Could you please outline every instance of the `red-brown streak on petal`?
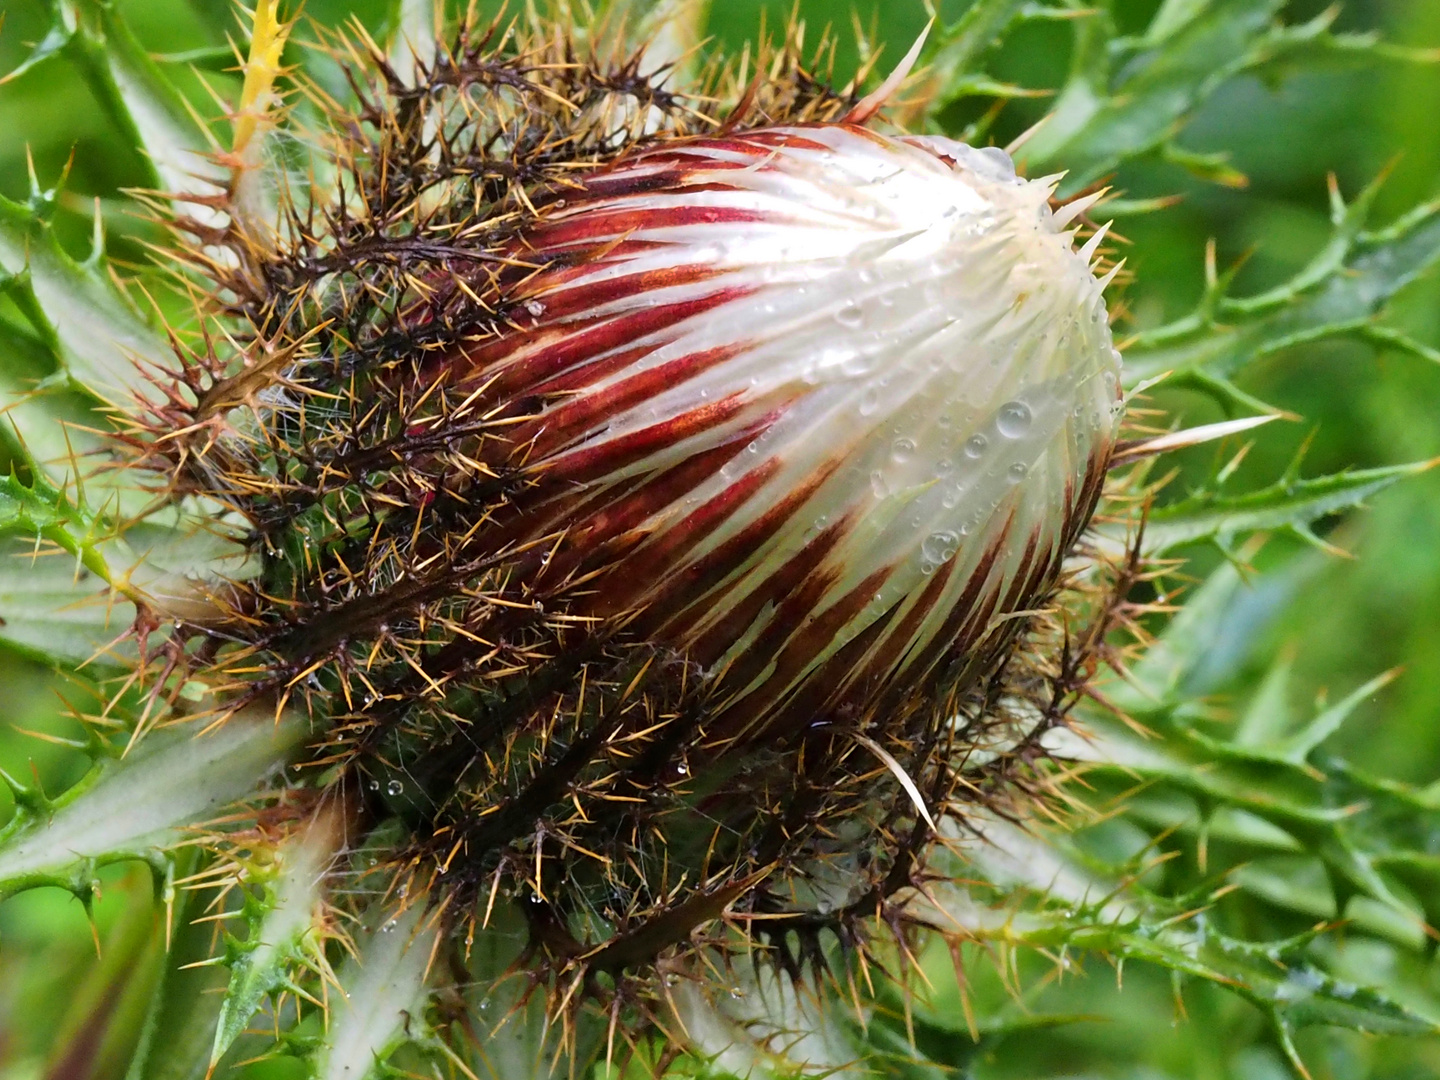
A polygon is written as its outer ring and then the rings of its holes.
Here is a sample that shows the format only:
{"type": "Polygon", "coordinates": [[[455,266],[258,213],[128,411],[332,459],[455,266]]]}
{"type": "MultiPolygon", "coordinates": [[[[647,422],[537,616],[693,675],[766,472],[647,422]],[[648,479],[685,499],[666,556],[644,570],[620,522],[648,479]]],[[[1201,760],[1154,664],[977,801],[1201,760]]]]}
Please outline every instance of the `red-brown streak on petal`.
{"type": "MultiPolygon", "coordinates": [[[[695,563],[683,569],[676,581],[667,580],[680,561],[727,518],[746,502],[778,472],[783,462],[773,456],[746,473],[680,522],[667,526],[638,554],[650,568],[650,578],[644,585],[652,593],[661,582],[658,610],[664,619],[674,615],[664,602],[680,588],[693,599],[707,591],[753,554],[757,547],[771,537],[818,485],[818,480],[798,491],[793,491],[735,537],[695,563]]],[[[765,426],[774,420],[767,416],[765,426]]]]}
{"type": "MultiPolygon", "coordinates": [[[[513,257],[526,263],[524,267],[510,268],[498,277],[501,292],[511,301],[518,303],[532,299],[549,298],[569,287],[581,284],[598,273],[632,261],[639,256],[677,247],[674,243],[659,239],[632,236],[623,238],[613,238],[586,245],[559,249],[547,248],[539,253],[528,248],[513,252],[513,257]],[[529,264],[543,262],[543,269],[538,270],[529,264]]],[[[703,269],[711,269],[698,263],[690,265],[703,269]]]]}
{"type": "Polygon", "coordinates": [[[536,458],[543,458],[560,450],[615,416],[728,360],[744,351],[748,343],[737,343],[686,355],[651,367],[603,388],[579,394],[514,429],[510,437],[516,445],[531,444],[530,454],[536,458]]]}
{"type": "MultiPolygon", "coordinates": [[[[652,478],[636,477],[644,482],[626,486],[612,498],[596,503],[592,513],[563,512],[563,520],[576,524],[565,544],[550,565],[551,572],[569,573],[611,540],[644,524],[654,514],[678,500],[717,473],[730,460],[734,458],[763,429],[761,425],[749,425],[710,450],[698,454],[652,478]]],[[[612,569],[604,585],[594,590],[590,604],[582,603],[575,614],[614,614],[629,609],[637,592],[652,587],[658,569],[649,557],[641,557],[643,572],[637,567],[628,550],[644,540],[644,535],[624,539],[625,554],[607,550],[598,553],[603,564],[612,569]]]]}
{"type": "Polygon", "coordinates": [[[675,247],[674,243],[659,239],[632,236],[624,238],[611,238],[588,245],[556,250],[549,248],[538,254],[527,248],[514,256],[532,262],[544,258],[543,270],[536,272],[533,268],[517,269],[500,279],[509,286],[506,295],[521,299],[535,297],[538,289],[555,289],[581,281],[602,269],[631,261],[636,256],[675,247]]]}
{"type": "MultiPolygon", "coordinates": [[[[753,158],[761,157],[769,152],[770,141],[747,137],[705,138],[670,141],[655,149],[641,152],[588,175],[583,182],[586,192],[597,196],[616,197],[647,193],[661,187],[671,187],[697,172],[744,169],[752,166],[753,162],[729,160],[715,156],[715,151],[753,158]]],[[[574,195],[565,193],[567,206],[573,205],[574,195]]]]}
{"type": "Polygon", "coordinates": [[[756,674],[774,659],[774,667],[757,690],[725,708],[720,720],[708,734],[707,742],[718,747],[744,738],[748,741],[769,741],[777,714],[775,704],[791,694],[808,669],[844,626],[860,613],[894,571],[894,565],[875,570],[825,610],[808,616],[833,582],[833,573],[816,573],[797,593],[787,598],[747,652],[754,657],[752,663],[738,660],[727,668],[722,690],[728,685],[739,693],[753,676],[746,669],[756,674]]]}
{"type": "MultiPolygon", "coordinates": [[[[730,698],[722,708],[729,712],[730,702],[737,699],[766,667],[783,657],[790,642],[815,620],[824,617],[818,609],[843,572],[843,567],[827,564],[823,557],[811,563],[804,576],[793,589],[773,593],[768,582],[758,591],[771,592],[776,605],[755,638],[742,651],[728,661],[717,687],[719,695],[730,698]]],[[[735,724],[722,723],[720,730],[738,734],[735,724]]],[[[754,693],[764,694],[763,687],[754,693]]],[[[789,688],[787,680],[781,688],[789,688]]],[[[738,640],[739,634],[730,640],[738,640]]]]}
{"type": "Polygon", "coordinates": [[[497,397],[528,394],[532,386],[591,359],[634,343],[637,339],[653,334],[749,294],[753,289],[729,288],[685,301],[632,311],[618,316],[600,317],[558,327],[544,325],[532,331],[516,331],[461,351],[447,361],[451,366],[462,369],[457,385],[487,380],[496,375],[495,369],[523,350],[523,356],[512,361],[512,369],[500,372],[490,392],[497,397]]]}
{"type": "Polygon", "coordinates": [[[698,406],[659,423],[573,451],[542,464],[545,482],[556,486],[587,483],[635,463],[659,451],[735,418],[754,405],[742,390],[717,401],[698,406]]]}
{"type": "Polygon", "coordinates": [[[611,267],[609,260],[579,268],[589,272],[578,277],[566,288],[552,289],[547,275],[538,276],[524,294],[542,301],[545,306],[544,317],[546,325],[558,322],[577,313],[585,314],[617,301],[649,294],[653,296],[661,289],[697,284],[723,276],[728,272],[710,265],[693,263],[670,266],[589,283],[584,278],[611,267]]]}
{"type": "MultiPolygon", "coordinates": [[[[837,127],[833,124],[810,124],[787,129],[758,129],[727,139],[699,139],[696,144],[754,154],[757,148],[763,148],[768,155],[769,150],[777,147],[826,153],[834,151],[834,147],[827,143],[805,137],[796,133],[797,129],[809,127],[819,130],[837,127]]],[[[848,130],[872,134],[865,129],[852,125],[842,125],[848,130]]]]}
{"type": "MultiPolygon", "coordinates": [[[[639,162],[626,162],[612,171],[593,175],[585,181],[585,193],[578,197],[629,197],[672,188],[685,174],[685,167],[679,167],[645,172],[635,167],[639,162]]],[[[576,197],[567,192],[564,196],[568,207],[574,204],[576,197]]]]}
{"type": "MultiPolygon", "coordinates": [[[[938,568],[904,616],[887,636],[875,653],[862,661],[858,657],[854,671],[847,676],[848,681],[860,688],[863,693],[866,686],[885,686],[890,682],[893,672],[923,621],[930,615],[958,565],[958,559],[952,558],[938,568]]],[[[977,574],[988,574],[994,558],[976,568],[977,574]]],[[[974,582],[972,575],[972,582],[957,602],[963,604],[974,582]]]]}
{"type": "Polygon", "coordinates": [[[742,163],[730,162],[705,151],[717,151],[739,155],[757,156],[757,144],[761,140],[751,140],[748,134],[708,138],[698,137],[685,140],[674,140],[661,144],[654,149],[642,151],[627,161],[618,163],[609,171],[592,174],[604,179],[632,169],[653,168],[658,164],[674,164],[684,172],[695,168],[697,163],[707,166],[712,163],[719,167],[730,165],[745,167],[742,163]]]}
{"type": "MultiPolygon", "coordinates": [[[[838,569],[817,575],[816,571],[854,524],[853,516],[848,515],[820,532],[744,596],[733,599],[724,595],[702,597],[694,606],[701,606],[707,613],[719,609],[727,612],[689,644],[677,641],[694,661],[706,667],[714,663],[739,639],[767,605],[781,603],[787,598],[794,599],[798,591],[808,582],[821,596],[838,569]]],[[[692,609],[680,613],[676,621],[682,626],[692,621],[696,613],[692,609]]],[[[668,625],[661,630],[667,637],[671,637],[668,625]]],[[[727,679],[733,688],[735,681],[727,673],[727,679]]]]}
{"type": "MultiPolygon", "coordinates": [[[[989,544],[972,571],[961,594],[954,602],[949,614],[928,641],[913,643],[903,640],[897,642],[904,650],[890,665],[892,671],[905,671],[904,677],[896,680],[886,671],[877,669],[873,676],[883,685],[888,681],[901,688],[917,686],[932,675],[933,670],[942,659],[962,655],[971,648],[988,623],[998,597],[998,588],[989,581],[1004,551],[1015,519],[1012,512],[999,533],[989,544]]],[[[886,700],[893,700],[902,695],[891,693],[886,700]]]]}
{"type": "MultiPolygon", "coordinates": [[[[565,203],[563,212],[550,219],[557,224],[566,221],[582,207],[618,202],[659,191],[669,194],[702,190],[734,190],[735,186],[720,179],[697,180],[696,178],[753,168],[755,161],[730,161],[691,151],[655,151],[643,157],[618,163],[609,170],[593,173],[584,180],[582,190],[563,192],[565,203]]],[[[758,159],[762,155],[754,146],[735,151],[758,159]]]]}
{"type": "MultiPolygon", "coordinates": [[[[891,625],[900,609],[898,602],[848,642],[816,669],[808,674],[787,699],[773,710],[774,717],[765,727],[767,738],[777,742],[788,741],[813,725],[816,719],[835,715],[842,705],[852,703],[863,707],[873,692],[859,681],[863,660],[877,642],[892,635],[891,625]]],[[[742,709],[749,707],[748,699],[736,706],[742,709]]]]}
{"type": "Polygon", "coordinates": [[[1027,538],[1021,559],[1012,575],[1010,585],[1004,596],[1001,606],[1004,611],[1021,610],[1030,599],[1031,580],[1037,561],[1040,539],[1038,526],[1027,538]]]}
{"type": "MultiPolygon", "coordinates": [[[[590,207],[538,225],[525,238],[525,247],[541,259],[552,250],[579,244],[593,244],[601,240],[660,229],[700,225],[739,225],[780,221],[773,213],[742,208],[696,204],[656,207],[629,207],[622,204],[614,208],[604,206],[590,207]]],[[[706,184],[712,190],[734,190],[725,185],[706,184]]],[[[675,191],[675,184],[667,185],[667,194],[689,193],[675,191]]]]}
{"type": "Polygon", "coordinates": [[[571,394],[643,360],[658,349],[673,343],[674,337],[666,335],[652,342],[611,353],[599,359],[570,367],[542,381],[525,386],[526,396],[537,395],[548,397],[571,394]]]}
{"type": "Polygon", "coordinates": [[[1092,453],[1087,464],[1087,475],[1079,500],[1070,504],[1071,510],[1066,527],[1062,550],[1067,551],[1076,541],[1087,526],[1102,493],[1109,466],[1109,462],[1113,447],[1113,443],[1102,446],[1092,453]]]}
{"type": "MultiPolygon", "coordinates": [[[[654,635],[680,644],[693,636],[693,629],[722,604],[724,597],[710,597],[709,592],[759,552],[842,464],[839,457],[830,460],[738,533],[678,572],[652,599],[650,609],[661,623],[650,632],[654,635]]],[[[748,499],[779,469],[781,461],[774,457],[698,509],[672,531],[678,549],[673,553],[656,553],[656,565],[677,560],[748,499]]],[[[754,610],[764,605],[761,599],[754,610]]],[[[696,648],[692,640],[687,647],[696,648]]]]}
{"type": "MultiPolygon", "coordinates": [[[[773,149],[780,148],[825,152],[833,150],[828,144],[799,135],[794,131],[761,131],[725,137],[675,140],[651,151],[643,151],[586,177],[583,182],[585,193],[577,198],[632,196],[683,185],[685,178],[696,173],[750,168],[754,162],[728,160],[714,156],[713,151],[751,158],[765,158],[773,149]]],[[[577,196],[568,192],[563,194],[568,208],[574,205],[577,196]]],[[[848,125],[849,130],[870,134],[866,129],[848,125]]],[[[834,125],[812,125],[817,128],[834,125]]]]}
{"type": "MultiPolygon", "coordinates": [[[[558,489],[542,480],[517,498],[514,515],[506,525],[495,529],[496,547],[511,546],[573,526],[583,531],[584,523],[631,498],[654,479],[655,473],[641,472],[601,486],[576,487],[568,482],[558,489]]],[[[766,429],[783,415],[783,409],[777,409],[740,428],[720,445],[725,446],[737,443],[742,447],[766,429]]],[[[586,542],[582,545],[588,551],[594,544],[586,542]]],[[[651,584],[657,579],[653,574],[648,578],[651,584]]]]}

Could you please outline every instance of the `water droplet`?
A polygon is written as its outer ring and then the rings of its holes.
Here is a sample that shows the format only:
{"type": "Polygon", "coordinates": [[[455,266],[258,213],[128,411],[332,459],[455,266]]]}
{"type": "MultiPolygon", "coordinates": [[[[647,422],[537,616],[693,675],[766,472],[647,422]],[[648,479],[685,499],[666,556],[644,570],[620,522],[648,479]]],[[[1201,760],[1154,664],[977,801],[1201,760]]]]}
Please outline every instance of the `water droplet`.
{"type": "Polygon", "coordinates": [[[859,411],[862,416],[868,416],[874,414],[879,407],[880,397],[878,389],[871,387],[865,390],[861,397],[859,404],[859,411]]]}
{"type": "Polygon", "coordinates": [[[959,545],[959,536],[954,532],[947,530],[940,530],[928,535],[922,545],[922,555],[928,561],[938,564],[946,562],[953,558],[959,545]]]}
{"type": "Polygon", "coordinates": [[[921,560],[920,569],[922,575],[927,576],[932,575],[937,566],[928,560],[921,560]]]}
{"type": "Polygon", "coordinates": [[[891,453],[892,459],[898,463],[904,463],[912,457],[916,449],[916,443],[911,438],[901,437],[894,440],[891,453]]]}
{"type": "Polygon", "coordinates": [[[964,452],[966,456],[973,459],[977,459],[984,455],[988,445],[988,440],[982,435],[978,434],[971,437],[964,445],[964,452]]]}
{"type": "Polygon", "coordinates": [[[835,320],[841,325],[850,329],[858,328],[863,321],[864,317],[862,310],[852,302],[846,304],[835,313],[835,320]]]}
{"type": "Polygon", "coordinates": [[[870,477],[870,481],[873,493],[876,499],[884,499],[889,495],[890,491],[888,482],[883,472],[879,470],[871,471],[870,477]]]}
{"type": "Polygon", "coordinates": [[[1023,402],[1011,401],[1001,406],[996,419],[996,427],[1004,437],[1013,439],[1021,437],[1029,429],[1032,419],[1032,412],[1023,402]]]}
{"type": "Polygon", "coordinates": [[[1018,462],[1011,465],[1007,471],[1007,481],[1012,484],[1017,484],[1025,479],[1028,471],[1027,467],[1024,463],[1018,462]]]}
{"type": "Polygon", "coordinates": [[[394,931],[398,924],[396,919],[390,919],[383,924],[380,929],[382,933],[389,933],[394,931]]]}
{"type": "Polygon", "coordinates": [[[1015,165],[1009,154],[999,147],[988,146],[976,149],[976,155],[984,159],[996,176],[1007,179],[1015,178],[1015,165]]]}
{"type": "Polygon", "coordinates": [[[372,792],[378,792],[380,788],[380,782],[376,779],[371,779],[368,783],[368,789],[372,792]]]}
{"type": "Polygon", "coordinates": [[[391,779],[386,786],[386,794],[392,797],[401,795],[404,790],[404,786],[402,782],[397,779],[391,779]]]}

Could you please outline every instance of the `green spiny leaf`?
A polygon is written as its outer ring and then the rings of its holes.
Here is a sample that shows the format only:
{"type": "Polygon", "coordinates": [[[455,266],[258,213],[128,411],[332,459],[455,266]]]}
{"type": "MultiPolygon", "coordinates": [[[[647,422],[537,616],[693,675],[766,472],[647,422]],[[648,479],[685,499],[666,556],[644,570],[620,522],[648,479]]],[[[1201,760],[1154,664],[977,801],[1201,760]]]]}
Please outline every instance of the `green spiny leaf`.
{"type": "Polygon", "coordinates": [[[1125,378],[1131,386],[1170,371],[1172,385],[1188,385],[1193,377],[1228,380],[1257,360],[1295,346],[1337,337],[1386,338],[1386,330],[1375,321],[1394,294],[1440,261],[1440,202],[1428,203],[1380,234],[1362,232],[1354,210],[1365,208],[1374,194],[1373,187],[1352,207],[1342,209],[1333,239],[1310,265],[1284,286],[1252,298],[1209,296],[1195,314],[1135,337],[1126,353],[1125,378]]]}
{"type": "Polygon", "coordinates": [[[88,880],[94,865],[134,858],[143,858],[180,840],[182,827],[212,816],[232,801],[252,792],[259,781],[279,766],[304,731],[304,721],[287,717],[277,723],[269,716],[235,716],[208,735],[195,732],[195,723],[155,733],[126,758],[96,765],[89,776],[61,797],[47,815],[18,814],[0,834],[0,894],[44,884],[62,884],[76,888],[88,880]]]}
{"type": "Polygon", "coordinates": [[[224,175],[208,156],[212,148],[203,129],[177,91],[129,30],[114,4],[100,0],[52,0],[50,32],[6,79],[18,78],[53,59],[65,58],[75,65],[109,119],[142,154],[147,186],[170,194],[214,193],[224,175]]]}
{"type": "Polygon", "coordinates": [[[1197,107],[1225,81],[1258,62],[1256,46],[1276,30],[1274,20],[1284,0],[1217,0],[1204,4],[1168,4],[1154,17],[1160,32],[1142,39],[1142,51],[1125,65],[1123,78],[1113,82],[1108,42],[1113,33],[1106,13],[1077,23],[1077,47],[1071,75],[1050,117],[1016,155],[1033,171],[1059,163],[1069,170],[1066,186],[1075,190],[1112,171],[1119,162],[1164,147],[1197,107]]]}
{"type": "Polygon", "coordinates": [[[302,832],[288,840],[268,866],[252,865],[246,883],[261,888],[260,897],[248,892],[243,913],[249,930],[244,942],[231,938],[228,950],[231,975],[216,1025],[209,1064],[215,1065],[246,1028],[266,997],[294,985],[298,967],[325,967],[320,913],[322,880],[342,838],[336,815],[322,811],[302,832]]]}
{"type": "Polygon", "coordinates": [[[339,975],[340,990],[333,995],[327,1032],[317,1055],[315,1071],[316,1080],[364,1080],[379,1070],[390,1053],[405,1043],[424,1038],[428,1032],[424,1021],[426,993],[425,980],[438,930],[428,921],[422,905],[414,905],[386,920],[358,943],[358,957],[343,967],[339,975]]]}
{"type": "Polygon", "coordinates": [[[154,987],[147,1014],[141,1023],[137,1046],[126,1075],[126,1080],[201,1080],[206,1074],[214,1029],[225,983],[222,969],[203,963],[209,958],[213,942],[212,923],[198,918],[208,897],[202,890],[174,889],[173,878],[189,876],[200,865],[201,853],[195,848],[187,848],[174,853],[168,862],[171,895],[167,902],[167,960],[154,987]]]}
{"type": "Polygon", "coordinates": [[[998,884],[997,907],[987,903],[984,888],[949,883],[930,890],[915,908],[919,917],[934,903],[939,928],[962,927],[967,939],[1004,941],[1052,951],[1069,946],[1121,959],[1147,962],[1176,973],[1226,986],[1293,1028],[1314,1024],[1340,1024],[1372,1031],[1405,1034],[1435,1033],[1440,1026],[1376,990],[1341,983],[1316,965],[1307,948],[1315,935],[1262,944],[1240,941],[1219,931],[1188,896],[1184,905],[1157,896],[1128,881],[1107,878],[1089,869],[1061,836],[1031,833],[999,821],[985,824],[968,870],[998,884]],[[1018,903],[1018,890],[1030,890],[1035,904],[1018,903]]]}
{"type": "MultiPolygon", "coordinates": [[[[1004,34],[1009,25],[1030,7],[1022,0],[977,0],[959,19],[934,33],[926,51],[927,81],[940,89],[933,103],[934,109],[939,109],[969,92],[969,80],[979,77],[974,68],[981,55],[1004,34]]],[[[934,4],[927,3],[927,8],[935,15],[934,4]]]]}
{"type": "Polygon", "coordinates": [[[44,197],[36,196],[28,207],[0,197],[0,269],[14,281],[20,280],[53,331],[65,373],[100,399],[117,403],[129,402],[137,391],[136,361],[159,365],[169,362],[170,351],[163,338],[151,329],[95,263],[76,263],[60,246],[43,214],[44,197]]]}
{"type": "Polygon", "coordinates": [[[1261,490],[1238,495],[1228,495],[1209,490],[1198,491],[1177,502],[1154,509],[1146,522],[1145,541],[1147,552],[1158,556],[1181,546],[1202,541],[1214,541],[1227,551],[1240,539],[1255,532],[1283,530],[1308,533],[1313,525],[1324,518],[1360,506],[1368,499],[1401,480],[1432,468],[1437,462],[1431,461],[1363,470],[1355,470],[1303,480],[1285,478],[1261,490]]]}

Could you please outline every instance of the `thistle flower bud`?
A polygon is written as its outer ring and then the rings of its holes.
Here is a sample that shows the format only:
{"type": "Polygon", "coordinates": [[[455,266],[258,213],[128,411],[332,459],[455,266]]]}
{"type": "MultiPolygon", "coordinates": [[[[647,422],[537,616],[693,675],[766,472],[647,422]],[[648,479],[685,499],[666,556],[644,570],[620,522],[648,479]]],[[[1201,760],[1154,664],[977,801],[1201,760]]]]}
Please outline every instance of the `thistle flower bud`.
{"type": "Polygon", "coordinates": [[[515,251],[527,263],[512,292],[523,328],[445,355],[457,383],[534,406],[508,433],[509,451],[545,492],[527,518],[532,533],[565,530],[554,554],[570,569],[599,575],[585,613],[609,618],[632,611],[645,637],[682,653],[725,688],[705,745],[791,737],[843,702],[861,706],[982,647],[997,621],[1028,606],[1054,579],[1060,560],[1094,507],[1116,425],[1119,362],[1087,251],[1078,252],[1048,203],[1052,184],[1018,179],[1006,154],[938,138],[893,138],[847,124],[756,131],[642,151],[589,178],[546,212],[515,251]]]}
{"type": "Polygon", "coordinates": [[[303,701],[316,727],[301,774],[345,790],[361,831],[389,839],[389,895],[423,899],[472,932],[505,906],[525,912],[532,960],[561,987],[650,978],[684,951],[768,938],[785,968],[813,958],[820,929],[859,943],[859,926],[915,881],[939,817],[998,800],[1074,695],[1048,692],[1054,658],[1036,658],[1034,625],[1099,497],[1119,421],[1118,363],[1092,261],[1099,237],[1077,251],[1067,224],[1086,204],[1051,211],[1052,182],[1018,179],[1007,155],[941,138],[876,134],[858,121],[874,108],[829,93],[796,70],[765,85],[763,127],[717,118],[699,134],[674,96],[645,83],[636,57],[618,73],[495,57],[479,44],[437,57],[366,105],[378,135],[348,124],[336,202],[302,209],[210,271],[224,285],[227,311],[252,327],[237,363],[214,355],[190,364],[145,444],[187,491],[214,498],[245,523],[249,570],[214,590],[213,617],[186,616],[168,659],[191,658],[226,709],[303,701]],[[465,105],[468,84],[505,85],[492,114],[465,105]]]}

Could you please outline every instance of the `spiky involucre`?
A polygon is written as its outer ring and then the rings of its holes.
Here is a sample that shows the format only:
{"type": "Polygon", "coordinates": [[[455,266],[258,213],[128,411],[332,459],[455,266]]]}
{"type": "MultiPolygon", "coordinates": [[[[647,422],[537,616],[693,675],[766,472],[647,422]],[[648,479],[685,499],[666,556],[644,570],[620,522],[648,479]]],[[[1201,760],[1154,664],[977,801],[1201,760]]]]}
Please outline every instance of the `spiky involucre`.
{"type": "Polygon", "coordinates": [[[165,654],[210,684],[221,715],[257,701],[278,709],[303,702],[313,721],[307,776],[362,829],[389,829],[393,894],[470,927],[515,901],[527,912],[535,963],[572,972],[596,993],[599,972],[645,987],[658,959],[754,925],[794,965],[784,932],[828,927],[850,943],[896,892],[914,885],[936,816],[1003,801],[1046,726],[1060,722],[1084,675],[1044,608],[1099,498],[1118,423],[1118,364],[1089,247],[1077,252],[1047,182],[1018,180],[1003,153],[868,130],[870,108],[823,88],[789,52],[761,59],[761,79],[729,114],[706,112],[725,81],[687,99],[646,71],[643,53],[603,63],[549,28],[494,44],[464,28],[453,49],[404,80],[377,55],[352,58],[360,109],[334,113],[333,180],[305,198],[292,181],[273,225],[178,223],[200,241],[190,257],[218,286],[209,312],[241,349],[194,353],[130,439],[177,495],[212,499],[250,557],[246,572],[200,586],[165,654]]]}

